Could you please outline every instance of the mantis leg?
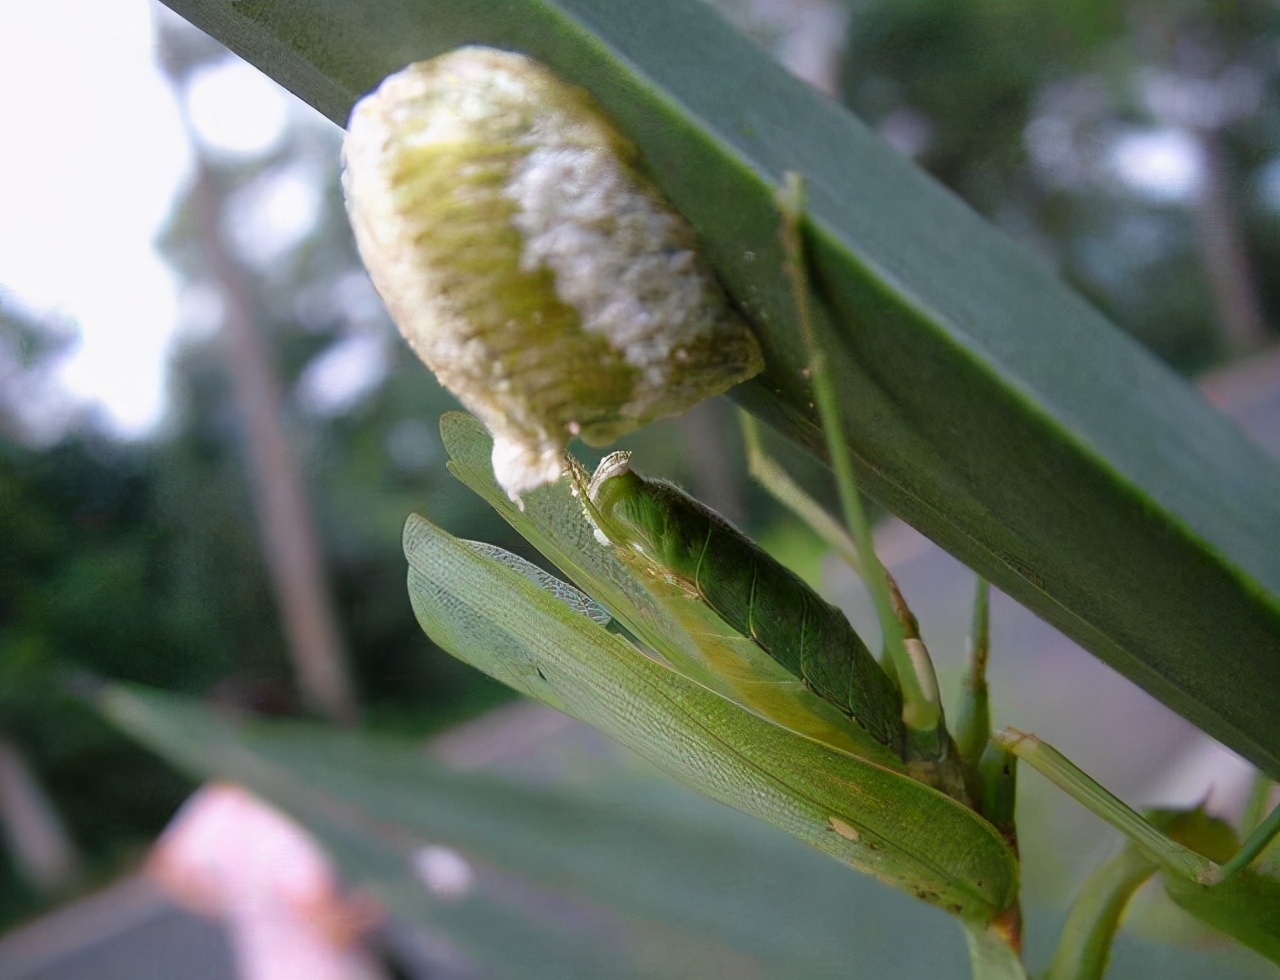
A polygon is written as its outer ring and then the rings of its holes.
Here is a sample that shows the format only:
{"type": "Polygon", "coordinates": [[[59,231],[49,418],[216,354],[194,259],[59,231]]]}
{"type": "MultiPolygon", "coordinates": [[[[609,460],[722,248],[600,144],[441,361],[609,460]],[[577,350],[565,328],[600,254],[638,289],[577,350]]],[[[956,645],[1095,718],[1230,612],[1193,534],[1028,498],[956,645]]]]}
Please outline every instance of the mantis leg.
{"type": "Polygon", "coordinates": [[[1228,880],[1252,863],[1255,858],[1264,852],[1280,832],[1280,805],[1272,808],[1270,814],[1251,829],[1250,835],[1241,848],[1231,859],[1224,863],[1221,869],[1221,876],[1224,881],[1228,880]]]}
{"type": "Polygon", "coordinates": [[[994,736],[995,742],[1027,763],[1104,821],[1122,833],[1143,855],[1163,869],[1185,879],[1211,886],[1221,878],[1220,869],[1215,863],[1165,835],[1085,773],[1054,748],[1033,735],[1006,727],[994,736]]]}
{"type": "MultiPolygon", "coordinates": [[[[1129,839],[1125,849],[1137,853],[1133,861],[1145,860],[1161,872],[1165,893],[1174,903],[1201,920],[1280,965],[1280,923],[1275,913],[1280,906],[1280,876],[1267,860],[1253,862],[1276,833],[1280,818],[1274,813],[1256,827],[1248,843],[1228,858],[1235,839],[1233,829],[1198,809],[1152,811],[1150,821],[1137,814],[1053,749],[1032,735],[1005,728],[992,741],[1017,755],[1129,839]],[[1174,835],[1205,851],[1203,855],[1179,842],[1174,835]],[[1204,855],[1213,854],[1221,865],[1204,855]]],[[[1088,980],[1098,973],[1062,973],[1063,978],[1088,980]]]]}
{"type": "Polygon", "coordinates": [[[1246,842],[1230,859],[1219,865],[1165,835],[1081,770],[1054,748],[1033,735],[1009,727],[994,736],[995,742],[1025,761],[1056,785],[1123,834],[1145,855],[1165,871],[1206,886],[1216,886],[1226,882],[1251,864],[1280,833],[1280,807],[1274,808],[1268,816],[1255,826],[1246,842]]]}
{"type": "Polygon", "coordinates": [[[801,235],[804,206],[803,182],[798,174],[788,173],[786,183],[776,198],[782,215],[781,238],[793,290],[799,327],[807,349],[811,383],[839,493],[846,524],[857,553],[859,566],[876,608],[888,657],[901,689],[903,700],[903,718],[912,750],[922,758],[939,759],[945,754],[949,741],[942,723],[942,712],[934,668],[919,637],[908,636],[887,576],[874,551],[870,527],[863,507],[843,433],[838,397],[809,308],[809,289],[801,235]]]}
{"type": "Polygon", "coordinates": [[[861,577],[862,573],[857,547],[849,533],[826,510],[823,506],[795,482],[787,472],[763,447],[758,420],[741,409],[739,414],[749,472],[772,496],[819,536],[821,540],[861,577]]]}
{"type": "Polygon", "coordinates": [[[993,742],[986,671],[990,645],[989,614],[990,583],[978,576],[969,643],[969,665],[964,678],[954,731],[967,787],[978,811],[999,828],[1016,850],[1015,810],[1016,806],[1016,757],[1003,746],[993,742]]]}

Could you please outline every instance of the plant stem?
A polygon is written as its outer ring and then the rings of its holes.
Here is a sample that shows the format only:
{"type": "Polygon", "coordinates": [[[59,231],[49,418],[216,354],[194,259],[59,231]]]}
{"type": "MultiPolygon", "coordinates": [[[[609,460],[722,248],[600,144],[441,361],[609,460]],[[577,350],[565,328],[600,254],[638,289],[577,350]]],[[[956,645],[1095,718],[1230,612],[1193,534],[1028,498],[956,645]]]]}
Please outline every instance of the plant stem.
{"type": "Polygon", "coordinates": [[[809,298],[799,223],[804,212],[803,178],[791,171],[777,197],[783,217],[781,235],[801,333],[809,358],[809,368],[815,403],[822,425],[847,527],[855,545],[865,581],[877,611],[888,656],[893,663],[903,697],[903,721],[909,731],[909,741],[920,753],[937,758],[948,740],[938,730],[943,716],[934,668],[922,644],[906,645],[904,628],[895,610],[886,574],[877,556],[844,437],[837,392],[809,312],[809,298]]]}
{"type": "Polygon", "coordinates": [[[739,413],[749,472],[774,498],[807,525],[848,565],[861,577],[862,569],[855,543],[846,530],[812,497],[795,482],[780,464],[765,451],[761,440],[758,420],[741,409],[739,413]]]}
{"type": "Polygon", "coordinates": [[[1101,980],[1106,970],[1114,937],[1130,900],[1138,888],[1156,872],[1158,866],[1133,845],[1126,845],[1119,852],[1102,863],[1089,875],[1070,909],[1052,960],[1042,980],[1101,980]]]}
{"type": "Polygon", "coordinates": [[[1221,867],[1222,880],[1227,880],[1251,863],[1271,842],[1280,832],[1280,804],[1272,809],[1269,815],[1256,826],[1239,851],[1221,867]]]}
{"type": "Polygon", "coordinates": [[[1021,959],[1020,952],[1010,944],[1000,930],[974,923],[964,923],[973,980],[1029,980],[1021,959]]]}

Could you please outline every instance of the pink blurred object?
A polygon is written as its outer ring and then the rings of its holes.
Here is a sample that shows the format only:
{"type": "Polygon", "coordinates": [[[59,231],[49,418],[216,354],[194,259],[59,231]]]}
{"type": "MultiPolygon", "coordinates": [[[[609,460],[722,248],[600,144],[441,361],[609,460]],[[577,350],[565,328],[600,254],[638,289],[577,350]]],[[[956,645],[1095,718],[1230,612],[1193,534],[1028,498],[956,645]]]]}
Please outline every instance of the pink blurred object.
{"type": "Polygon", "coordinates": [[[241,980],[386,980],[386,973],[362,941],[384,919],[381,907],[372,898],[358,894],[342,895],[330,862],[318,845],[299,825],[236,785],[215,782],[202,788],[187,801],[157,842],[147,862],[146,873],[177,902],[197,912],[221,919],[229,933],[241,980]]]}

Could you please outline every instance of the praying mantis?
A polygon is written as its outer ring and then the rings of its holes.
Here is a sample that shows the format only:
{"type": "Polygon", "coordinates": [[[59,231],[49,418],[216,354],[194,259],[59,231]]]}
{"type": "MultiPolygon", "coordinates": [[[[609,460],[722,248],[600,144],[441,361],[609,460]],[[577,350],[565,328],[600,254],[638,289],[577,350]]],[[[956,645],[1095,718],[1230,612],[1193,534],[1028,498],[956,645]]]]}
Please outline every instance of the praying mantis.
{"type": "Polygon", "coordinates": [[[596,727],[702,793],[776,825],[818,849],[954,915],[965,929],[976,980],[1024,980],[1014,799],[1017,761],[1031,765],[1127,836],[1126,849],[1091,878],[1069,916],[1046,980],[1088,980],[1104,975],[1111,938],[1133,889],[1158,872],[1170,897],[1186,910],[1280,964],[1280,811],[1250,813],[1241,847],[1232,829],[1196,811],[1139,816],[1033,734],[992,729],[986,698],[986,589],[977,590],[973,661],[953,725],[948,727],[931,661],[909,608],[876,557],[841,426],[839,401],[809,309],[802,180],[792,175],[779,195],[780,234],[813,397],[840,497],[845,527],[823,514],[755,448],[761,481],[857,564],[876,607],[885,653],[877,661],[845,617],[713,512],[671,485],[641,477],[624,453],[608,457],[592,476],[561,449],[572,435],[602,442],[760,371],[760,352],[692,248],[692,232],[644,179],[625,143],[585,95],[518,54],[467,48],[393,76],[355,112],[346,151],[348,206],[365,261],[410,343],[495,435],[469,416],[447,415],[441,423],[451,469],[573,582],[571,586],[490,545],[459,541],[415,515],[404,528],[410,597],[421,626],[446,651],[513,687],[596,727]],[[603,351],[619,383],[583,387],[603,351]],[[668,337],[663,310],[681,315],[668,337]]]}
{"type": "MultiPolygon", "coordinates": [[[[1017,857],[1007,835],[1013,812],[990,805],[1009,789],[994,786],[983,800],[986,816],[909,776],[906,765],[711,612],[675,580],[641,577],[632,559],[598,543],[567,481],[527,496],[523,513],[511,504],[490,475],[487,434],[470,416],[446,415],[441,424],[453,471],[575,581],[586,583],[615,620],[649,648],[646,653],[600,625],[603,610],[546,573],[522,572],[515,557],[451,538],[419,517],[411,518],[405,532],[411,598],[424,629],[447,650],[513,687],[588,722],[705,793],[774,823],[835,857],[956,914],[974,940],[976,977],[1023,976],[1009,928],[1016,928],[1017,857]]],[[[1224,869],[1163,836],[1097,787],[1085,783],[1073,793],[1135,838],[1122,863],[1129,872],[1116,887],[1132,888],[1161,869],[1175,901],[1238,930],[1253,909],[1252,935],[1238,937],[1274,958],[1276,874],[1264,861],[1213,886],[1202,883],[1224,869]]],[[[1097,966],[1119,918],[1098,912],[1115,906],[1115,888],[1074,909],[1059,957],[1097,966]]],[[[995,740],[1064,780],[1086,778],[1045,745],[1004,732],[995,740]]],[[[1102,976],[1060,966],[1051,978],[1102,976]]]]}
{"type": "MultiPolygon", "coordinates": [[[[569,457],[568,476],[513,503],[492,478],[490,437],[469,415],[449,414],[440,424],[452,470],[586,594],[494,547],[459,541],[415,515],[404,535],[413,608],[424,630],[447,651],[513,687],[594,726],[708,796],[764,819],[851,866],[951,912],[966,929],[975,979],[1022,978],[1017,846],[1012,805],[1015,761],[1030,764],[1126,836],[1128,844],[1089,879],[1070,914],[1045,980],[1081,980],[1104,975],[1109,947],[1128,898],[1140,883],[1159,873],[1169,896],[1186,910],[1280,964],[1280,853],[1272,844],[1280,825],[1276,810],[1263,819],[1260,802],[1244,823],[1249,840],[1237,849],[1233,830],[1197,811],[1139,816],[1037,737],[1012,730],[992,732],[985,702],[985,588],[980,587],[975,614],[975,655],[953,732],[947,731],[926,651],[912,628],[912,618],[870,549],[867,525],[856,508],[842,550],[855,551],[866,578],[880,576],[888,615],[880,623],[887,645],[900,644],[878,664],[855,636],[832,664],[815,664],[805,648],[812,636],[853,630],[829,622],[826,604],[716,515],[669,485],[639,477],[624,456],[607,457],[591,478],[569,457]],[[779,639],[760,636],[763,619],[793,628],[797,657],[778,656],[779,639]],[[639,644],[602,626],[606,614],[639,644]],[[846,683],[859,671],[865,682],[854,691],[846,683]],[[839,675],[845,694],[832,691],[831,675],[839,675]],[[733,581],[706,585],[713,574],[733,581]]],[[[765,482],[799,512],[813,514],[812,503],[782,481],[765,482]]],[[[801,212],[784,204],[784,241],[795,256],[801,212]]],[[[846,502],[857,493],[838,463],[834,466],[846,502]]],[[[820,407],[823,368],[819,357],[811,375],[820,407]]],[[[817,528],[829,538],[841,532],[831,519],[817,528]]],[[[797,256],[797,296],[806,290],[797,256]]]]}

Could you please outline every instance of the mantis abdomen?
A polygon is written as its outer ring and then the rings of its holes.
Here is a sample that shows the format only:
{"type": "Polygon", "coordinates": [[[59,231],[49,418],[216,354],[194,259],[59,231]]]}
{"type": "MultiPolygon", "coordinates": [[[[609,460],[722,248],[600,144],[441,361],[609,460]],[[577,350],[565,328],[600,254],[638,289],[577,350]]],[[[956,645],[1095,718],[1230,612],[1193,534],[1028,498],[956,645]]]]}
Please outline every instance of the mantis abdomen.
{"type": "Polygon", "coordinates": [[[644,478],[630,469],[625,454],[614,454],[603,461],[591,481],[589,495],[598,513],[602,533],[624,553],[630,549],[644,554],[651,563],[688,586],[729,625],[755,643],[816,693],[866,729],[876,740],[902,753],[903,729],[899,691],[842,614],[720,516],[671,484],[644,478]]]}

